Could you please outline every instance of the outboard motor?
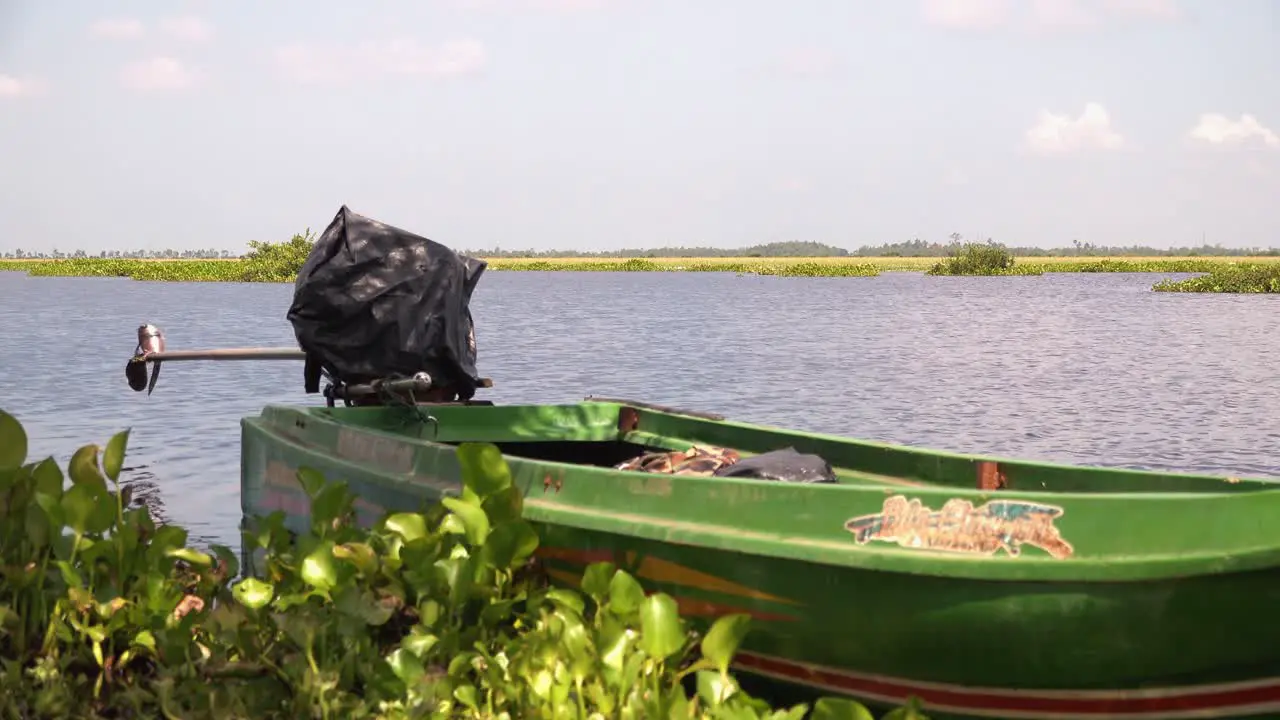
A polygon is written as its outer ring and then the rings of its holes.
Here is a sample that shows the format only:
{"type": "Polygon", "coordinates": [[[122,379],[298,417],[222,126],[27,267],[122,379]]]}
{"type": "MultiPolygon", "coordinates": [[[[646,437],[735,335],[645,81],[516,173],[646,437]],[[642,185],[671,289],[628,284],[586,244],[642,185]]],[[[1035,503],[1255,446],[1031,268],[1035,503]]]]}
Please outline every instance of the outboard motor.
{"type": "Polygon", "coordinates": [[[304,385],[306,393],[318,392],[322,372],[338,387],[428,375],[437,400],[469,400],[484,382],[477,373],[475,333],[469,306],[471,295],[487,265],[483,260],[460,255],[442,244],[354,213],[344,205],[314,245],[296,280],[294,298],[286,316],[305,355],[304,385]]]}

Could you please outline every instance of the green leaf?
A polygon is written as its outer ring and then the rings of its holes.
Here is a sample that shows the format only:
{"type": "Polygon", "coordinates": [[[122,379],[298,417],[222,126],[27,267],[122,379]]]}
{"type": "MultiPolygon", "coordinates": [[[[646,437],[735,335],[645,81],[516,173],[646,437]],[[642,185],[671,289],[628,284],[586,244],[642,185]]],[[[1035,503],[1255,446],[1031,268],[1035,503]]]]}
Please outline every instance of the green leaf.
{"type": "Polygon", "coordinates": [[[37,485],[35,491],[38,496],[43,496],[57,500],[62,497],[65,480],[62,470],[52,458],[47,458],[36,465],[32,473],[37,485]]]}
{"type": "Polygon", "coordinates": [[[581,589],[600,604],[609,591],[611,580],[616,570],[616,566],[609,562],[597,562],[589,565],[585,568],[582,578],[581,589]]]}
{"type": "Polygon", "coordinates": [[[436,562],[435,566],[441,569],[448,589],[448,599],[455,606],[462,604],[471,594],[475,581],[476,569],[479,563],[479,556],[471,555],[443,559],[436,562]]]}
{"type": "Polygon", "coordinates": [[[74,485],[89,485],[106,490],[106,481],[99,468],[98,463],[99,448],[95,445],[87,445],[80,448],[73,454],[68,467],[68,473],[74,485]]]}
{"type": "Polygon", "coordinates": [[[168,557],[175,558],[199,567],[208,567],[212,566],[212,559],[209,555],[191,548],[183,547],[169,550],[164,554],[168,557]]]}
{"type": "Polygon", "coordinates": [[[539,540],[537,535],[530,524],[522,520],[495,526],[490,533],[484,545],[484,554],[487,562],[493,567],[499,569],[506,569],[522,563],[536,550],[539,540]]]}
{"type": "Polygon", "coordinates": [[[553,588],[545,592],[545,598],[561,609],[569,609],[580,616],[585,608],[585,603],[581,595],[571,590],[560,588],[553,588]]]}
{"type": "Polygon", "coordinates": [[[884,716],[882,720],[929,720],[929,718],[920,711],[920,701],[918,697],[910,696],[906,704],[891,711],[884,716]]]}
{"type": "Polygon", "coordinates": [[[326,592],[335,586],[337,582],[337,573],[334,563],[333,547],[332,543],[325,542],[320,544],[302,560],[300,574],[303,580],[314,588],[326,592]]]}
{"type": "Polygon", "coordinates": [[[628,615],[636,611],[645,598],[644,590],[638,581],[627,572],[619,570],[614,575],[608,586],[608,601],[610,610],[619,615],[628,615]]]}
{"type": "Polygon", "coordinates": [[[490,528],[487,516],[481,508],[476,506],[467,504],[457,498],[445,497],[441,502],[447,508],[463,523],[467,539],[470,544],[477,547],[482,546],[488,536],[490,528]]]}
{"type": "Polygon", "coordinates": [[[597,641],[603,664],[619,673],[623,668],[626,657],[634,642],[636,634],[614,617],[603,621],[597,641]]]}
{"type": "Polygon", "coordinates": [[[116,503],[114,497],[104,484],[94,491],[97,497],[87,523],[86,528],[89,533],[105,533],[115,525],[116,519],[116,503]]]}
{"type": "Polygon", "coordinates": [[[647,655],[657,660],[664,660],[680,650],[684,642],[684,636],[676,602],[666,593],[657,593],[646,598],[640,605],[640,621],[642,634],[640,640],[640,645],[647,655]]]}
{"type": "Polygon", "coordinates": [[[425,668],[421,660],[403,648],[397,648],[388,655],[386,659],[395,675],[407,685],[412,686],[417,684],[425,675],[425,668]]]}
{"type": "Polygon", "coordinates": [[[22,424],[15,418],[0,409],[0,469],[19,468],[25,463],[28,450],[28,439],[22,424]]]}
{"type": "Polygon", "coordinates": [[[861,704],[845,698],[823,697],[816,701],[809,720],[876,720],[871,712],[861,704]]]}
{"type": "Polygon", "coordinates": [[[224,578],[233,578],[238,576],[240,567],[239,560],[231,549],[225,546],[213,543],[210,547],[220,562],[224,564],[225,568],[224,578]]]}
{"type": "Polygon", "coordinates": [[[274,586],[267,582],[254,578],[246,578],[232,587],[232,593],[235,600],[245,607],[256,610],[266,606],[272,599],[274,595],[274,586]]]}
{"type": "Polygon", "coordinates": [[[311,502],[312,526],[330,528],[334,521],[344,516],[351,500],[345,483],[336,482],[325,485],[316,493],[311,502]]]}
{"type": "Polygon", "coordinates": [[[118,481],[123,465],[130,433],[130,429],[126,429],[112,437],[108,442],[103,455],[103,467],[109,479],[114,482],[118,481]]]}
{"type": "Polygon", "coordinates": [[[95,492],[92,485],[78,484],[72,486],[61,498],[61,506],[67,526],[78,533],[85,533],[96,504],[105,493],[95,492]]]}
{"type": "MultiPolygon", "coordinates": [[[[37,548],[37,553],[43,550],[49,542],[55,526],[52,518],[45,508],[44,503],[54,504],[51,500],[37,496],[37,502],[29,504],[25,509],[24,528],[27,537],[27,541],[37,548]]],[[[60,519],[62,514],[60,506],[53,504],[60,519]]],[[[60,521],[56,526],[60,532],[61,528],[60,521]]]]}
{"type": "Polygon", "coordinates": [[[698,671],[696,677],[697,696],[711,707],[716,707],[721,705],[737,692],[739,688],[735,680],[730,676],[718,673],[706,671],[698,671]]]}
{"type": "Polygon", "coordinates": [[[469,685],[461,685],[454,689],[453,696],[461,703],[470,709],[474,712],[478,712],[478,707],[476,699],[477,695],[475,686],[469,685]]]}
{"type": "Polygon", "coordinates": [[[523,513],[523,494],[515,485],[511,485],[506,488],[487,497],[482,502],[482,506],[494,526],[520,519],[523,513]]]}
{"type": "Polygon", "coordinates": [[[594,649],[591,643],[591,639],[583,622],[577,621],[568,623],[561,637],[561,645],[570,665],[570,670],[577,680],[585,679],[590,672],[594,655],[594,649]]]}
{"type": "Polygon", "coordinates": [[[425,632],[418,625],[403,639],[401,644],[403,648],[412,653],[415,657],[422,658],[435,646],[439,639],[438,636],[425,632]]]}
{"type": "Polygon", "coordinates": [[[463,484],[482,498],[486,498],[504,489],[512,484],[512,478],[509,466],[498,447],[491,443],[461,443],[456,452],[461,470],[463,484]]]}
{"type": "Polygon", "coordinates": [[[368,544],[361,542],[349,542],[334,546],[333,554],[336,558],[350,562],[362,573],[371,574],[377,570],[377,559],[375,551],[368,544]]]}
{"type": "Polygon", "coordinates": [[[751,616],[745,613],[724,615],[716,620],[701,641],[702,655],[712,662],[721,674],[726,674],[731,660],[749,629],[751,616]]]}
{"type": "Polygon", "coordinates": [[[404,541],[408,542],[427,536],[427,531],[424,517],[420,514],[404,512],[392,514],[386,518],[384,525],[387,529],[401,536],[404,541]]]}
{"type": "Polygon", "coordinates": [[[378,601],[372,592],[353,585],[346,585],[335,600],[335,607],[341,612],[351,617],[360,619],[364,624],[371,626],[380,626],[386,623],[393,614],[393,608],[378,601]]]}
{"type": "Polygon", "coordinates": [[[318,471],[313,468],[307,467],[301,467],[296,471],[296,476],[300,484],[304,491],[312,501],[324,486],[326,482],[324,476],[318,471]]]}
{"type": "Polygon", "coordinates": [[[154,653],[156,650],[156,643],[153,634],[147,630],[142,630],[136,634],[132,642],[132,646],[142,647],[147,649],[154,653]]]}

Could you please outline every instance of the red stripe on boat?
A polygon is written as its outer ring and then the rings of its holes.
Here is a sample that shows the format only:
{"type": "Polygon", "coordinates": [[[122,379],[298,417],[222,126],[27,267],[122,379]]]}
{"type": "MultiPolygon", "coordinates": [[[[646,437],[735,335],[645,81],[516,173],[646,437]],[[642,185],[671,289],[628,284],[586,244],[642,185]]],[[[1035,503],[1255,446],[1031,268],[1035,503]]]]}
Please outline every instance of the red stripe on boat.
{"type": "Polygon", "coordinates": [[[747,652],[739,652],[733,665],[764,675],[863,698],[897,704],[914,695],[929,709],[988,717],[1013,718],[1207,718],[1236,716],[1243,713],[1280,712],[1280,678],[1221,684],[1123,690],[1024,690],[989,688],[972,688],[956,685],[913,681],[892,677],[855,673],[747,652]]]}

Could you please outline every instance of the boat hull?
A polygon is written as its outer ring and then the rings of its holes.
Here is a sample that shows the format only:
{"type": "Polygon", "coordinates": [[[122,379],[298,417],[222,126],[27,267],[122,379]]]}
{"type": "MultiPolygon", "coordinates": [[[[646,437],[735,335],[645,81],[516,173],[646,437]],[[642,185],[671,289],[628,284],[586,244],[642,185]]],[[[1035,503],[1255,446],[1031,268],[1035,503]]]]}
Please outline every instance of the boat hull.
{"type": "MultiPolygon", "coordinates": [[[[641,476],[627,482],[624,507],[596,503],[603,471],[509,456],[515,481],[526,493],[526,514],[541,533],[539,557],[552,580],[573,587],[589,563],[608,560],[636,576],[648,591],[665,591],[677,600],[684,615],[701,627],[725,613],[746,612],[754,621],[735,664],[740,671],[823,694],[843,694],[874,705],[897,705],[916,695],[933,717],[1058,718],[1242,718],[1280,715],[1280,625],[1264,621],[1280,602],[1280,572],[1265,563],[1214,572],[1127,579],[1098,571],[1093,578],[1029,577],[1029,571],[1005,570],[976,578],[973,570],[932,573],[912,565],[909,550],[888,550],[878,567],[841,565],[812,541],[788,557],[770,551],[758,533],[720,529],[715,542],[705,541],[679,517],[696,498],[680,496],[683,478],[641,476]],[[667,515],[654,512],[670,502],[667,515]]],[[[331,436],[324,420],[279,412],[243,421],[242,504],[245,515],[284,511],[287,525],[300,531],[307,523],[306,499],[294,475],[304,465],[350,485],[360,523],[371,523],[387,511],[418,509],[460,491],[460,474],[452,444],[398,440],[388,432],[346,428],[331,436]]],[[[899,489],[880,488],[849,513],[865,527],[885,498],[896,497],[899,489]]],[[[1064,546],[1045,536],[1027,537],[1024,552],[1044,563],[1064,546]]],[[[705,496],[748,518],[754,485],[744,484],[740,495],[705,496]]],[[[777,509],[822,521],[823,509],[809,501],[777,509]]],[[[970,561],[999,557],[1003,568],[1012,549],[969,552],[970,561]]],[[[493,433],[472,427],[458,432],[486,441],[493,433]]]]}

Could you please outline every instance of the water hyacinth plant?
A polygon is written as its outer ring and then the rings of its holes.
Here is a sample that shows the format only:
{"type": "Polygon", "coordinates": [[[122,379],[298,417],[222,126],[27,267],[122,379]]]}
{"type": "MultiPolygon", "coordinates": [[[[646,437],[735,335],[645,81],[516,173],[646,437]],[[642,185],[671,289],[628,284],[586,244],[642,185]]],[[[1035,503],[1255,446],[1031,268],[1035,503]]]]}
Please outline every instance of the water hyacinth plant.
{"type": "MultiPolygon", "coordinates": [[[[867,720],[873,717],[861,704],[834,697],[778,709],[744,692],[728,669],[749,627],[748,615],[722,616],[701,638],[688,630],[671,596],[646,593],[634,577],[605,562],[587,567],[579,590],[547,586],[531,560],[539,538],[522,516],[523,500],[497,447],[467,443],[458,450],[464,481],[462,493],[422,512],[391,512],[367,530],[354,525],[353,498],[345,487],[304,468],[296,477],[310,500],[311,526],[299,535],[286,530],[281,512],[249,520],[242,536],[258,573],[242,578],[236,554],[216,544],[206,552],[188,546],[186,530],[156,523],[120,481],[129,433],[116,434],[103,448],[88,444],[73,454],[65,472],[51,459],[27,463],[27,436],[17,419],[0,411],[0,718],[54,717],[273,718],[815,718],[823,720],[867,720]]],[[[922,718],[913,705],[890,712],[889,718],[922,718]]]]}
{"type": "Polygon", "coordinates": [[[991,241],[985,243],[968,243],[959,248],[949,257],[942,260],[925,272],[930,275],[1038,275],[1043,273],[1039,268],[1016,269],[1014,256],[1004,246],[991,241]]]}
{"type": "Polygon", "coordinates": [[[1208,274],[1179,281],[1165,279],[1153,286],[1153,290],[1161,292],[1212,293],[1280,293],[1280,265],[1258,265],[1242,264],[1208,268],[1208,274]]]}

